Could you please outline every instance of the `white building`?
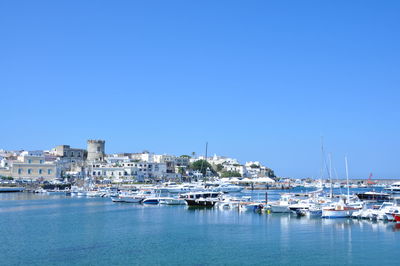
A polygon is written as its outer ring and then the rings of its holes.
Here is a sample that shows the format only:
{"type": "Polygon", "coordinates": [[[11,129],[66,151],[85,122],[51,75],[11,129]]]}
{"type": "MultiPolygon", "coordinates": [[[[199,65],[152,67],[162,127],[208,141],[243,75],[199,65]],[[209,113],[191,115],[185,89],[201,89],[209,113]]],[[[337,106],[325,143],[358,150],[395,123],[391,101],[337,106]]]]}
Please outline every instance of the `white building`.
{"type": "Polygon", "coordinates": [[[136,161],[130,161],[126,162],[120,163],[118,165],[106,163],[96,163],[90,166],[88,174],[93,177],[101,178],[114,179],[132,180],[143,181],[146,179],[160,179],[171,176],[167,171],[167,165],[164,163],[160,163],[136,161]]]}

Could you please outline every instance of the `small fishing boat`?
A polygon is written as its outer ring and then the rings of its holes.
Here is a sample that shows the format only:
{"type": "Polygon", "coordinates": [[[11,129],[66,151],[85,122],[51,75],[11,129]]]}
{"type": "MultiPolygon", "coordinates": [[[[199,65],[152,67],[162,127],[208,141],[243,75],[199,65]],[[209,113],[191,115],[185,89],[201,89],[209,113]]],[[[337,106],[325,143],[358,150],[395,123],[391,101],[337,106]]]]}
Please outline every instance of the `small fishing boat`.
{"type": "Polygon", "coordinates": [[[322,208],[322,217],[325,218],[345,218],[352,217],[353,212],[360,210],[353,207],[346,205],[342,200],[338,201],[340,202],[334,203],[330,206],[322,208]]]}

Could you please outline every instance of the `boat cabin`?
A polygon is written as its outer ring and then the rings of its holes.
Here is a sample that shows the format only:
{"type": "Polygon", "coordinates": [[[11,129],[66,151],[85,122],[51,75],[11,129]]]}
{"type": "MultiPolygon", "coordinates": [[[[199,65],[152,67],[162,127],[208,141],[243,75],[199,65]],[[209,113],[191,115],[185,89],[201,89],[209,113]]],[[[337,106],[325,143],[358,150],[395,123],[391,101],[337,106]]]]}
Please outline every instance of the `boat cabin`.
{"type": "Polygon", "coordinates": [[[193,193],[188,193],[181,195],[181,198],[188,199],[192,199],[209,198],[217,198],[221,195],[220,194],[219,192],[191,192],[193,193]]]}

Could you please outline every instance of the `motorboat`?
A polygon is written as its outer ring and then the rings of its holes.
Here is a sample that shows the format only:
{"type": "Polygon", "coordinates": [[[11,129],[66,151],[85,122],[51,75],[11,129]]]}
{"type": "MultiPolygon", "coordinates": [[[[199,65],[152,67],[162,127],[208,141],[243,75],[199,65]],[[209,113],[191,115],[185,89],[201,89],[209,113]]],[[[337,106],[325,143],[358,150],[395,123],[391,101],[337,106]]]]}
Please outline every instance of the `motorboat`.
{"type": "Polygon", "coordinates": [[[308,210],[307,215],[311,217],[321,217],[322,215],[322,207],[319,205],[315,205],[311,207],[308,210]]]}
{"type": "Polygon", "coordinates": [[[184,199],[187,203],[189,206],[206,207],[213,207],[219,200],[220,202],[221,192],[205,191],[203,192],[192,192],[184,194],[181,195],[180,198],[184,199]]]}
{"type": "Polygon", "coordinates": [[[390,195],[386,193],[382,193],[373,191],[367,191],[369,192],[360,193],[356,194],[359,199],[365,201],[372,201],[383,202],[389,200],[390,196],[390,195]]]}
{"type": "Polygon", "coordinates": [[[391,208],[386,212],[386,219],[389,221],[394,221],[394,216],[398,214],[400,214],[400,207],[396,206],[395,206],[391,208]]]}
{"type": "Polygon", "coordinates": [[[394,205],[394,203],[390,202],[385,202],[376,210],[372,210],[372,214],[370,218],[374,220],[387,220],[387,218],[386,213],[390,211],[394,205]]]}
{"type": "Polygon", "coordinates": [[[384,190],[389,192],[390,193],[400,193],[400,182],[395,182],[388,187],[384,188],[384,190]]]}
{"type": "Polygon", "coordinates": [[[186,184],[177,185],[173,184],[175,185],[169,185],[165,187],[163,187],[163,191],[169,193],[186,193],[200,191],[204,189],[204,188],[198,185],[186,184]]]}
{"type": "Polygon", "coordinates": [[[300,200],[300,201],[289,205],[288,207],[293,213],[297,213],[297,210],[307,210],[311,207],[315,205],[311,200],[300,200]]]}
{"type": "Polygon", "coordinates": [[[186,205],[186,201],[183,199],[176,198],[172,197],[162,197],[164,198],[160,198],[160,202],[159,202],[160,204],[171,205],[186,205]]]}
{"type": "Polygon", "coordinates": [[[35,190],[34,193],[46,193],[47,195],[48,191],[47,190],[41,187],[41,188],[35,190]]]}
{"type": "Polygon", "coordinates": [[[149,197],[142,200],[143,205],[144,204],[155,204],[155,205],[160,203],[160,198],[158,197],[149,197]]]}
{"type": "Polygon", "coordinates": [[[142,194],[127,192],[122,192],[116,197],[111,197],[111,200],[114,202],[135,203],[141,203],[144,199],[145,198],[142,194]]]}
{"type": "Polygon", "coordinates": [[[107,194],[105,192],[94,190],[90,191],[88,191],[86,195],[88,197],[103,197],[107,194]]]}
{"type": "Polygon", "coordinates": [[[237,197],[224,196],[222,200],[217,203],[216,206],[220,209],[235,209],[239,208],[239,205],[243,203],[246,203],[251,201],[251,197],[247,196],[239,198],[237,197]]]}
{"type": "Polygon", "coordinates": [[[309,210],[310,209],[303,209],[299,208],[295,210],[295,213],[299,216],[306,216],[309,210]]]}
{"type": "Polygon", "coordinates": [[[118,202],[131,203],[141,203],[143,200],[143,198],[134,196],[135,195],[129,196],[128,195],[124,196],[113,197],[110,199],[114,202],[118,202]]]}
{"type": "Polygon", "coordinates": [[[243,190],[244,188],[244,187],[236,185],[230,184],[220,184],[220,185],[212,189],[213,191],[227,193],[239,192],[243,190]]]}
{"type": "Polygon", "coordinates": [[[262,211],[262,210],[264,207],[262,203],[256,202],[244,202],[239,204],[239,210],[242,211],[250,211],[257,212],[262,211]]]}
{"type": "Polygon", "coordinates": [[[276,202],[270,203],[271,212],[276,213],[290,213],[291,211],[289,207],[290,204],[294,203],[293,199],[291,194],[283,194],[282,196],[281,194],[280,200],[276,202]]]}

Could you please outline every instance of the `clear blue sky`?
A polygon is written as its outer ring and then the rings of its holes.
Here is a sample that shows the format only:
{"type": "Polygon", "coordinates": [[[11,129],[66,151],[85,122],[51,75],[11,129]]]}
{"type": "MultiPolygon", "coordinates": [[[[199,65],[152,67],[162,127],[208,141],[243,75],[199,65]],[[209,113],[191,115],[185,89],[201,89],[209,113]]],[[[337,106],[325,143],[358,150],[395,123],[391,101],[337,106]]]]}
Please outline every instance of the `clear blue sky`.
{"type": "Polygon", "coordinates": [[[209,141],[209,152],[235,157],[241,160],[259,160],[275,170],[278,175],[296,177],[317,176],[320,169],[320,137],[324,135],[326,148],[330,151],[339,175],[344,172],[343,156],[348,154],[351,177],[367,177],[371,171],[375,177],[400,178],[400,15],[400,1],[213,1],[29,1],[0,1],[0,74],[1,116],[0,149],[48,149],[60,144],[69,144],[75,147],[85,147],[88,138],[106,139],[107,152],[135,152],[145,149],[159,153],[183,154],[204,152],[204,142],[209,141]]]}

